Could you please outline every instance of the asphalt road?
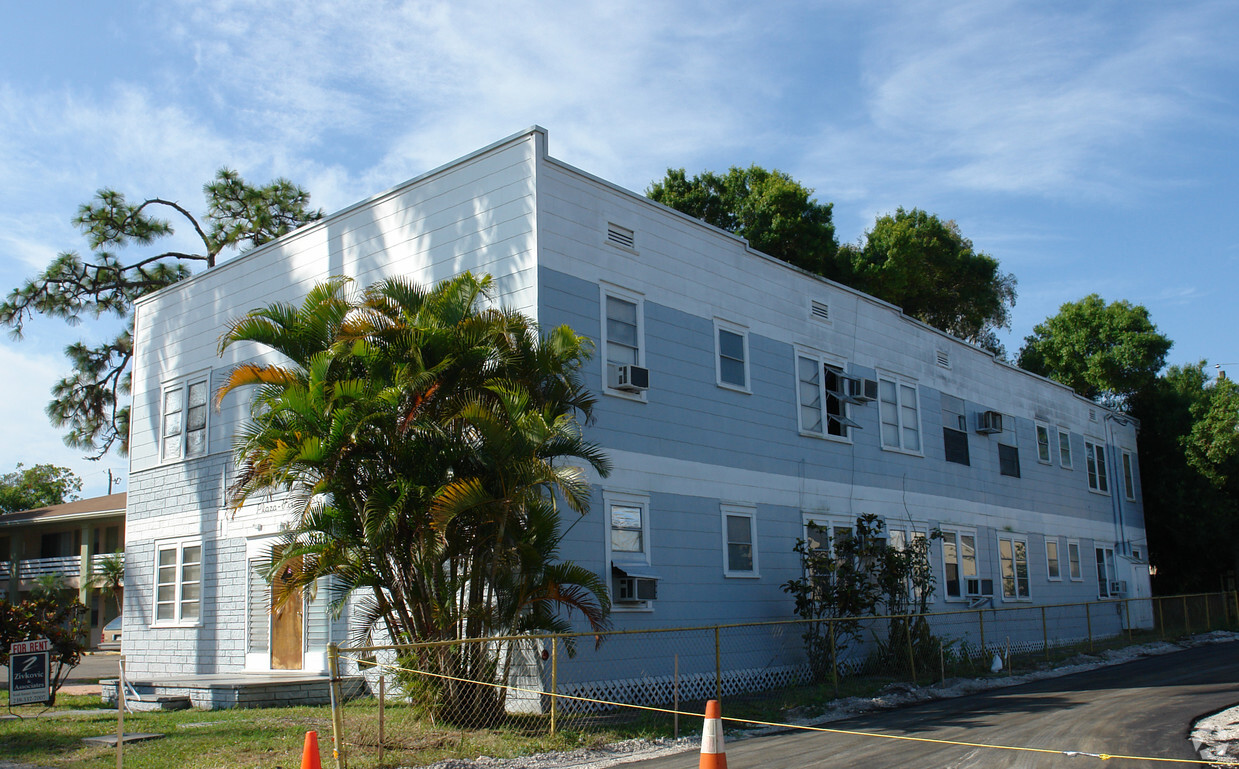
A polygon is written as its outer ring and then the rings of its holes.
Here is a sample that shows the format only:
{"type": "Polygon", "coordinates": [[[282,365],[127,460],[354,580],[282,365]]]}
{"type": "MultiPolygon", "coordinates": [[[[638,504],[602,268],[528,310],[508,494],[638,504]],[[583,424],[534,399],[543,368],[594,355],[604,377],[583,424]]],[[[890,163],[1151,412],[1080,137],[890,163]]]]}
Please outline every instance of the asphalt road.
{"type": "MultiPolygon", "coordinates": [[[[825,727],[956,741],[1163,758],[1198,759],[1187,737],[1191,723],[1198,718],[1239,703],[1239,643],[1209,645],[1074,675],[830,723],[825,727]]],[[[832,767],[915,767],[921,769],[980,767],[1020,767],[1088,769],[1160,768],[1193,765],[1150,761],[1114,760],[943,745],[808,732],[793,732],[727,743],[726,750],[729,769],[782,767],[810,769],[832,767]]],[[[685,754],[625,765],[634,769],[687,769],[698,765],[698,753],[685,754]]]]}

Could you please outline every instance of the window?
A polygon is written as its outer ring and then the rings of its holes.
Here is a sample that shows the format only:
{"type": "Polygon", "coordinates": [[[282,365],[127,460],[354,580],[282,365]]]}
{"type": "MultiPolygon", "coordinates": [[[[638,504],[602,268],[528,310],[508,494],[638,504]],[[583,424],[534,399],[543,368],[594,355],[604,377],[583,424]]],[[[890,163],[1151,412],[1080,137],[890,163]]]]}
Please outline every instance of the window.
{"type": "Polygon", "coordinates": [[[1082,572],[1080,544],[1075,541],[1068,541],[1067,546],[1069,573],[1070,580],[1079,581],[1083,580],[1082,572]]]}
{"type": "Polygon", "coordinates": [[[717,383],[721,386],[732,388],[748,392],[749,386],[747,344],[747,334],[743,329],[715,320],[715,332],[717,349],[716,368],[717,383]]]}
{"type": "Polygon", "coordinates": [[[946,461],[966,465],[970,464],[967,423],[964,401],[954,396],[942,395],[942,415],[944,448],[946,461]]]}
{"type": "Polygon", "coordinates": [[[961,599],[966,595],[964,580],[970,577],[977,577],[977,559],[975,534],[955,531],[943,531],[942,544],[944,571],[945,594],[948,599],[961,599]]]}
{"type": "Polygon", "coordinates": [[[644,396],[617,390],[612,387],[619,366],[642,366],[644,361],[643,347],[642,302],[638,296],[623,294],[607,287],[604,291],[603,299],[605,319],[603,326],[604,368],[603,374],[606,392],[624,394],[638,399],[644,396]]]}
{"type": "Polygon", "coordinates": [[[1099,598],[1115,597],[1112,587],[1117,578],[1114,551],[1110,548],[1095,548],[1098,580],[1098,594],[1099,598]]]}
{"type": "Polygon", "coordinates": [[[634,554],[645,555],[644,518],[643,509],[638,506],[632,506],[615,504],[610,507],[611,525],[611,549],[613,554],[634,554]]]}
{"type": "Polygon", "coordinates": [[[800,431],[807,434],[848,438],[850,428],[859,426],[848,418],[848,405],[843,392],[845,378],[842,367],[828,363],[818,356],[799,353],[797,359],[798,392],[800,431]]]}
{"type": "Polygon", "coordinates": [[[200,540],[185,540],[183,541],[158,543],[156,547],[156,560],[155,625],[196,624],[200,618],[202,567],[202,549],[200,540]]]}
{"type": "Polygon", "coordinates": [[[1015,421],[1012,416],[1004,414],[1002,420],[1003,430],[997,436],[1000,475],[1018,478],[1021,477],[1019,461],[1019,456],[1015,428],[1015,421]]]}
{"type": "Polygon", "coordinates": [[[161,458],[165,460],[205,456],[207,447],[208,381],[205,377],[197,380],[180,382],[163,388],[161,458]]]}
{"type": "Polygon", "coordinates": [[[1125,498],[1130,501],[1135,501],[1136,495],[1134,476],[1133,458],[1131,453],[1127,451],[1122,451],[1122,464],[1125,498]]]}
{"type": "Polygon", "coordinates": [[[1026,539],[1014,536],[1000,535],[998,539],[1001,583],[1004,600],[1022,600],[1030,598],[1029,576],[1027,558],[1027,546],[1026,539]]]}
{"type": "Polygon", "coordinates": [[[1086,438],[1085,443],[1085,455],[1089,489],[1101,493],[1108,493],[1104,447],[1086,438]]]}
{"type": "Polygon", "coordinates": [[[604,491],[604,507],[607,511],[609,526],[607,545],[611,568],[611,598],[616,609],[623,610],[647,610],[651,608],[660,575],[650,566],[649,509],[648,497],[636,494],[604,491]]]}
{"type": "Polygon", "coordinates": [[[1060,466],[1066,469],[1072,469],[1072,458],[1069,432],[1065,429],[1059,428],[1058,434],[1059,454],[1059,460],[1060,466]]]}
{"type": "MultiPolygon", "coordinates": [[[[835,556],[837,543],[845,542],[853,536],[853,527],[846,523],[820,523],[814,520],[809,520],[805,522],[806,532],[806,543],[809,550],[816,551],[826,551],[832,555],[832,559],[838,566],[844,563],[842,557],[835,556]]],[[[834,572],[825,575],[809,574],[810,577],[817,577],[833,581],[834,577],[834,572]]]]}
{"type": "Polygon", "coordinates": [[[1047,464],[1051,463],[1050,431],[1048,426],[1043,424],[1035,424],[1037,447],[1037,454],[1038,462],[1047,464]]]}
{"type": "Polygon", "coordinates": [[[922,573],[927,576],[931,572],[929,561],[929,552],[926,546],[926,532],[912,528],[909,539],[908,531],[902,528],[889,528],[887,532],[887,543],[889,548],[902,552],[913,546],[918,555],[924,558],[914,567],[918,574],[908,574],[908,583],[911,596],[920,599],[920,589],[916,583],[916,577],[922,573]]]}
{"type": "Polygon", "coordinates": [[[1049,538],[1047,537],[1045,541],[1047,568],[1047,575],[1049,580],[1057,581],[1062,579],[1059,552],[1059,540],[1056,538],[1049,538]]]}
{"type": "Polygon", "coordinates": [[[879,378],[879,403],[882,443],[883,447],[917,453],[921,452],[917,390],[914,385],[901,381],[879,378]]]}
{"type": "Polygon", "coordinates": [[[756,510],[750,506],[723,505],[724,561],[724,575],[730,577],[758,577],[756,543],[756,510]]]}

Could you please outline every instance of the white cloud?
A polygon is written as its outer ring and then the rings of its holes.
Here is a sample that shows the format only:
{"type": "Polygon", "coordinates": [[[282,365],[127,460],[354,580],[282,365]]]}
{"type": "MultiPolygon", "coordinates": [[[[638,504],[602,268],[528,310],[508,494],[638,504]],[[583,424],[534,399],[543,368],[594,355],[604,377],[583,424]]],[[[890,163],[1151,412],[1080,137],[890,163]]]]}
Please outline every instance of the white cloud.
{"type": "Polygon", "coordinates": [[[0,399],[0,424],[4,425],[5,440],[0,443],[0,473],[11,472],[18,462],[28,466],[47,463],[71,468],[83,481],[82,496],[93,496],[107,493],[107,470],[111,469],[119,482],[114,491],[126,489],[123,482],[127,476],[127,460],[111,457],[98,461],[86,460],[81,451],[66,447],[57,432],[49,427],[44,408],[50,397],[49,392],[52,385],[63,374],[65,363],[59,356],[40,354],[22,343],[0,343],[0,370],[21,374],[5,378],[4,397],[0,399]]]}
{"type": "Polygon", "coordinates": [[[555,152],[609,178],[631,179],[634,167],[663,170],[667,159],[752,140],[750,125],[762,110],[748,95],[776,96],[778,79],[767,75],[777,62],[760,54],[760,41],[752,34],[756,13],[750,7],[672,4],[618,7],[571,3],[354,3],[345,5],[259,4],[222,1],[181,6],[178,36],[195,46],[200,79],[211,82],[221,105],[239,104],[233,111],[247,133],[277,138],[297,151],[334,159],[338,140],[362,144],[352,152],[373,153],[370,176],[381,178],[380,189],[537,122],[554,131],[555,152]]]}
{"type": "Polygon", "coordinates": [[[1148,157],[1161,152],[1166,129],[1184,126],[1211,96],[1202,85],[1207,65],[1235,61],[1233,49],[1221,45],[1227,27],[1219,6],[1132,8],[1125,6],[1110,13],[986,1],[945,6],[936,2],[905,6],[869,38],[863,68],[867,115],[863,123],[843,128],[828,120],[817,162],[825,168],[834,163],[862,182],[849,193],[861,199],[879,189],[943,189],[1042,195],[1070,199],[1123,196],[1134,186],[1166,185],[1166,178],[1148,178],[1148,157]]]}

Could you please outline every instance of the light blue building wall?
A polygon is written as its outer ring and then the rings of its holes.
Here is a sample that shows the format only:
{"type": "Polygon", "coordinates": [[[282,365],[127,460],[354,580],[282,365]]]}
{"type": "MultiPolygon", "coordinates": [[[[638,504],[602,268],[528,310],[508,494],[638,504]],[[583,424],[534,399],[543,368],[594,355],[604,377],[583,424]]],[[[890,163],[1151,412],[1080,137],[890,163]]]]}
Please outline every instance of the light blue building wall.
{"type": "MultiPolygon", "coordinates": [[[[626,601],[613,581],[614,625],[623,629],[793,619],[792,601],[780,586],[801,574],[793,546],[810,524],[844,526],[872,512],[906,535],[938,529],[974,546],[976,577],[994,581],[993,596],[946,595],[947,554],[941,543],[933,545],[937,610],[1033,606],[1113,597],[1119,584],[1133,597],[1148,594],[1134,422],[902,315],[899,309],[752,251],[743,241],[549,157],[544,130],[535,128],[496,143],[141,301],[138,305],[124,636],[135,672],[262,672],[276,669],[267,619],[269,590],[251,566],[273,542],[289,512],[276,500],[230,509],[224,491],[234,475],[229,448],[248,406],[232,396],[209,417],[200,454],[167,452],[171,396],[204,382],[214,390],[235,364],[262,359],[260,351],[233,346],[221,359],[216,346],[226,321],[273,300],[296,301],[316,282],[343,273],[363,285],[392,274],[430,283],[469,270],[496,275],[499,302],[534,316],[545,328],[564,323],[597,341],[597,355],[583,373],[599,404],[587,436],[608,452],[615,472],[596,480],[591,513],[570,521],[563,554],[611,580],[621,574],[652,582],[657,594],[626,601]],[[810,355],[813,370],[890,383],[901,396],[901,442],[913,434],[919,446],[884,446],[880,401],[850,405],[848,436],[815,435],[804,423],[800,366],[810,355]],[[636,364],[649,372],[649,388],[636,392],[616,389],[609,378],[608,296],[635,317],[636,364]],[[1000,551],[1002,541],[1022,543],[1028,580],[1026,594],[1003,596],[1000,551]],[[967,466],[947,460],[943,416],[952,408],[966,419],[967,466]],[[743,384],[722,381],[720,339],[742,340],[743,384]],[[998,435],[976,432],[978,413],[1001,412],[1006,430],[998,435]],[[1019,478],[1000,472],[1000,442],[1018,450],[1019,478]],[[752,544],[753,560],[737,569],[728,554],[733,544],[752,544]],[[1086,468],[1086,452],[1104,453],[1104,482],[1086,468]],[[175,611],[159,599],[161,585],[179,598],[175,611]],[[1058,577],[1053,577],[1048,547],[1057,549],[1058,577]],[[1042,462],[1038,431],[1050,445],[1042,462]]],[[[302,670],[322,670],[327,640],[344,640],[344,627],[327,624],[321,599],[306,608],[302,670]]],[[[630,672],[620,657],[597,657],[593,668],[577,666],[576,680],[604,680],[630,672]]],[[[800,647],[797,635],[772,631],[763,648],[794,668],[800,647]]]]}

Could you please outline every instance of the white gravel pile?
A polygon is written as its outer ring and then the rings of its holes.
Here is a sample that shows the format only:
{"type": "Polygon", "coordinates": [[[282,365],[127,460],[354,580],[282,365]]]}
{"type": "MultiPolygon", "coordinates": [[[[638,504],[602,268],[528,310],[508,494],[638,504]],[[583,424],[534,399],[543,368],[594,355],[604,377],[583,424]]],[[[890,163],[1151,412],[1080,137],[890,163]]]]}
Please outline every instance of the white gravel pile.
{"type": "MultiPolygon", "coordinates": [[[[977,679],[952,679],[924,687],[906,683],[892,684],[872,698],[851,697],[834,701],[825,709],[808,712],[803,707],[789,712],[784,720],[789,725],[820,725],[870,711],[890,709],[924,702],[961,696],[987,690],[1076,673],[1130,661],[1139,657],[1158,655],[1201,645],[1239,640],[1239,633],[1217,631],[1185,639],[1179,643],[1158,642],[1103,652],[1095,655],[1081,654],[1052,669],[1038,670],[1019,675],[977,679]]],[[[482,756],[475,759],[449,759],[429,765],[423,769],[599,769],[699,749],[700,737],[688,737],[677,740],[635,739],[596,748],[582,748],[560,753],[547,753],[509,759],[499,759],[482,756]]],[[[1239,761],[1239,706],[1197,722],[1191,736],[1205,760],[1239,761]]],[[[775,732],[776,728],[743,729],[733,722],[725,722],[728,739],[740,739],[775,732]]]]}

